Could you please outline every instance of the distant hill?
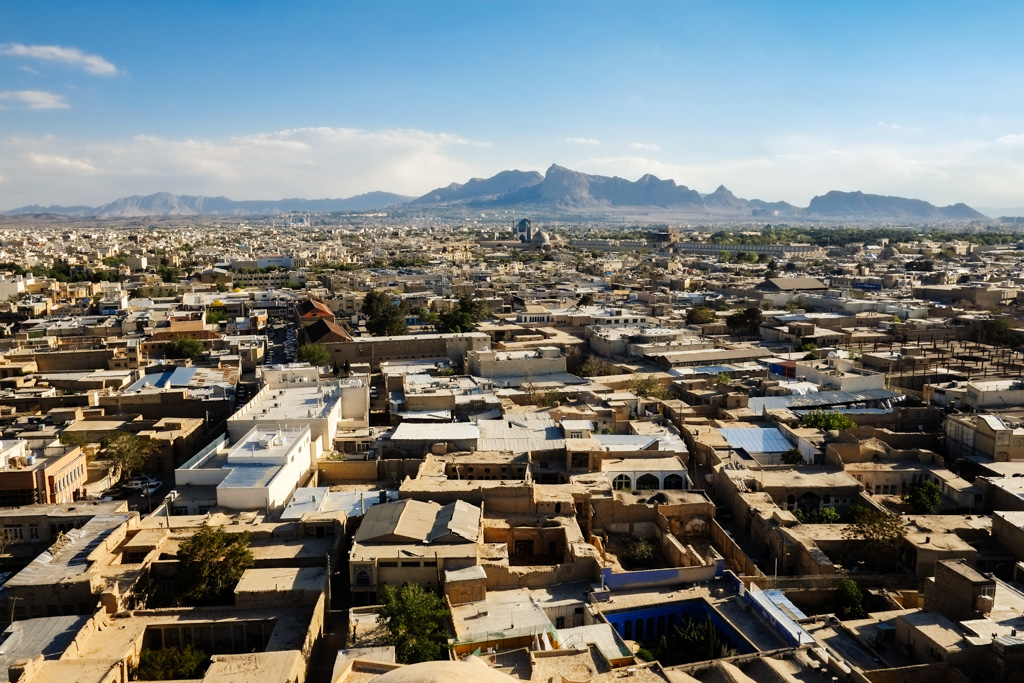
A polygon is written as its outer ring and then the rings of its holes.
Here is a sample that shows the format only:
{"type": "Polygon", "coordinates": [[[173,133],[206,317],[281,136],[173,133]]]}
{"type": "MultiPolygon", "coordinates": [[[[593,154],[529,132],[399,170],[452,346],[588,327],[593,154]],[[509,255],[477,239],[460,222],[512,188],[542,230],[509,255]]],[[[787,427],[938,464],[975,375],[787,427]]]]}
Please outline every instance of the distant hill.
{"type": "Polygon", "coordinates": [[[372,192],[345,199],[292,199],[235,201],[224,197],[189,196],[166,193],[121,198],[99,207],[27,206],[1,213],[6,216],[20,215],[116,218],[150,216],[243,215],[271,215],[293,211],[306,212],[360,211],[407,207],[420,211],[456,207],[497,210],[512,209],[558,214],[645,213],[716,219],[770,217],[806,218],[816,220],[882,219],[913,222],[985,220],[987,216],[962,203],[940,208],[922,200],[849,192],[833,191],[813,198],[806,210],[788,203],[738,198],[723,185],[705,196],[670,179],[664,181],[648,173],[634,182],[617,177],[586,174],[553,164],[543,174],[533,171],[505,170],[489,178],[475,178],[436,189],[416,198],[385,192],[372,192]]]}
{"type": "Polygon", "coordinates": [[[68,207],[56,206],[43,207],[26,205],[3,213],[7,215],[40,214],[59,214],[64,216],[113,218],[120,217],[220,215],[271,215],[295,211],[323,212],[340,211],[360,211],[386,208],[407,202],[409,197],[386,192],[372,192],[345,199],[306,199],[294,198],[278,200],[259,200],[237,201],[222,197],[212,197],[181,195],[162,192],[149,195],[124,197],[99,207],[77,206],[68,207]]]}
{"type": "Polygon", "coordinates": [[[443,188],[439,188],[409,202],[410,205],[449,204],[492,200],[505,194],[536,185],[544,180],[544,176],[535,171],[525,172],[517,170],[503,171],[488,179],[473,178],[464,184],[453,183],[443,188]]]}
{"type": "Polygon", "coordinates": [[[547,168],[543,181],[535,185],[499,197],[487,204],[491,206],[537,205],[564,210],[595,210],[618,207],[652,207],[668,209],[704,209],[700,194],[684,186],[678,186],[673,180],[661,180],[649,174],[633,182],[621,178],[584,174],[556,165],[547,168]]]}
{"type": "Polygon", "coordinates": [[[852,192],[831,191],[823,195],[814,197],[804,213],[809,216],[885,218],[912,220],[974,220],[987,218],[983,214],[962,203],[944,207],[937,207],[927,202],[920,200],[852,192]]]}

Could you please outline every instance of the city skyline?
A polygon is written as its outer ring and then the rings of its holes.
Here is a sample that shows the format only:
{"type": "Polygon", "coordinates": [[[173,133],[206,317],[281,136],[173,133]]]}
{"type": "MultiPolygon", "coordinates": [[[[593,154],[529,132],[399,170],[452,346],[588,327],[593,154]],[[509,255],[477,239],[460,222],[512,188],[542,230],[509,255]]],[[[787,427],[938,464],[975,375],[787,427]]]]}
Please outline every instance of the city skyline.
{"type": "Polygon", "coordinates": [[[514,168],[543,172],[552,162],[588,173],[637,178],[648,172],[708,194],[723,183],[739,196],[806,205],[811,197],[835,189],[919,198],[940,205],[964,202],[979,208],[1024,207],[1024,127],[1019,118],[1021,49],[1012,32],[1024,9],[1007,3],[981,3],[966,15],[951,3],[862,3],[851,7],[800,3],[510,2],[428,2],[280,7],[272,3],[180,3],[170,8],[106,2],[85,10],[70,3],[11,6],[0,32],[0,211],[28,204],[98,204],[129,195],[162,191],[246,199],[346,197],[376,190],[417,196],[437,187],[514,168]]]}

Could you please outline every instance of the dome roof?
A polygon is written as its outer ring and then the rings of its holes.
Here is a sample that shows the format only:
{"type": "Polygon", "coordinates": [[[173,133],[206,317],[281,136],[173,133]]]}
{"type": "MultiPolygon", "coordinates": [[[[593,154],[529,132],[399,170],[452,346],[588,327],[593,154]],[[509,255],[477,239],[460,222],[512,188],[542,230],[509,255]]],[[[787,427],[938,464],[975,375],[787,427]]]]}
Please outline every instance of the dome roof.
{"type": "Polygon", "coordinates": [[[535,244],[548,244],[551,240],[550,235],[546,231],[542,230],[538,230],[532,237],[532,242],[535,244]]]}
{"type": "Polygon", "coordinates": [[[474,656],[465,661],[430,661],[405,666],[392,670],[377,678],[376,683],[508,683],[517,679],[491,668],[474,656]]]}

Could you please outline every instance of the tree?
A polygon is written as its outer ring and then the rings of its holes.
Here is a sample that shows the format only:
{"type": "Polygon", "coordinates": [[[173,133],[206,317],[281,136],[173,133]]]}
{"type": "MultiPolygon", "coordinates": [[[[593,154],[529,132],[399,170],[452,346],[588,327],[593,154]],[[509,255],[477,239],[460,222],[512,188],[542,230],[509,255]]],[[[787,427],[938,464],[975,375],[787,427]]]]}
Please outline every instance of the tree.
{"type": "Polygon", "coordinates": [[[905,537],[906,530],[899,516],[891,513],[875,509],[859,508],[856,514],[855,521],[844,528],[842,534],[847,540],[858,540],[864,542],[864,552],[857,552],[858,556],[880,559],[893,558],[899,550],[905,537]]]}
{"type": "Polygon", "coordinates": [[[641,398],[662,398],[667,395],[667,391],[664,385],[659,382],[653,375],[642,376],[638,375],[628,381],[627,387],[632,393],[641,398]]]}
{"type": "Polygon", "coordinates": [[[181,543],[177,555],[179,564],[178,575],[181,588],[178,598],[179,604],[201,605],[222,604],[231,600],[233,590],[245,570],[254,565],[254,558],[249,548],[250,536],[248,532],[229,534],[221,527],[214,528],[204,523],[192,536],[181,543]]]}
{"type": "Polygon", "coordinates": [[[409,310],[406,303],[396,304],[387,293],[372,291],[365,296],[361,312],[367,317],[366,324],[367,331],[373,336],[391,336],[405,334],[408,330],[405,318],[409,310]]]}
{"type": "Polygon", "coordinates": [[[655,545],[645,538],[636,538],[630,545],[625,555],[625,558],[633,569],[649,569],[653,565],[655,557],[655,545]]]}
{"type": "Polygon", "coordinates": [[[781,454],[781,459],[783,463],[790,465],[804,464],[804,458],[801,452],[796,448],[791,448],[781,454]]]}
{"type": "Polygon", "coordinates": [[[971,327],[969,337],[970,341],[997,346],[1013,346],[1016,342],[1016,334],[1006,318],[996,318],[976,321],[971,327]]]}
{"type": "Polygon", "coordinates": [[[436,594],[427,591],[418,584],[407,583],[398,589],[390,585],[383,586],[378,614],[378,621],[384,630],[384,642],[395,647],[397,661],[406,664],[442,659],[446,656],[448,639],[443,625],[450,616],[447,606],[436,594]]]}
{"type": "Polygon", "coordinates": [[[438,321],[436,327],[441,333],[453,333],[470,332],[475,330],[475,322],[470,314],[457,308],[441,312],[438,317],[438,321]]]}
{"type": "Polygon", "coordinates": [[[914,512],[920,514],[932,514],[941,502],[941,488],[936,484],[930,480],[926,480],[913,484],[903,493],[902,498],[903,502],[911,506],[914,512]]]}
{"type": "Polygon", "coordinates": [[[314,366],[321,367],[330,364],[331,360],[331,354],[329,350],[321,344],[311,343],[301,345],[298,349],[296,356],[299,361],[308,363],[314,366]]]}
{"type": "Polygon", "coordinates": [[[209,655],[187,643],[183,648],[171,647],[156,649],[143,648],[140,653],[139,664],[136,670],[135,679],[140,680],[168,680],[197,679],[202,677],[209,664],[209,655]]]}
{"type": "Polygon", "coordinates": [[[840,522],[840,515],[833,507],[820,507],[822,508],[813,509],[805,513],[798,509],[794,511],[794,515],[801,524],[834,524],[840,522]]]}
{"type": "Polygon", "coordinates": [[[819,429],[823,431],[841,431],[855,428],[857,425],[854,421],[844,414],[834,411],[815,410],[804,415],[801,419],[801,426],[806,427],[819,429]]]}
{"type": "Polygon", "coordinates": [[[841,620],[863,618],[866,616],[863,606],[863,594],[855,582],[849,579],[845,578],[840,580],[834,592],[835,611],[841,620]]]}
{"type": "Polygon", "coordinates": [[[202,354],[205,349],[201,341],[181,336],[176,336],[169,341],[165,348],[165,357],[175,359],[192,359],[202,354]]]}
{"type": "Polygon", "coordinates": [[[205,317],[205,324],[218,324],[228,318],[228,316],[226,312],[222,310],[212,309],[207,309],[205,317]]]}
{"type": "Polygon", "coordinates": [[[122,476],[126,478],[139,471],[146,465],[148,459],[159,450],[159,446],[154,442],[126,431],[115,431],[102,439],[100,455],[111,460],[122,476]]]}
{"type": "Polygon", "coordinates": [[[749,331],[754,331],[760,326],[763,321],[763,314],[759,307],[748,307],[742,311],[732,314],[726,318],[726,325],[732,330],[736,330],[745,329],[749,331]]]}
{"type": "Polygon", "coordinates": [[[686,321],[688,325],[699,325],[711,323],[715,320],[715,314],[706,306],[695,306],[688,311],[686,317],[686,321]]]}
{"type": "Polygon", "coordinates": [[[592,293],[587,292],[582,295],[576,304],[577,307],[582,308],[594,305],[594,297],[592,293]]]}

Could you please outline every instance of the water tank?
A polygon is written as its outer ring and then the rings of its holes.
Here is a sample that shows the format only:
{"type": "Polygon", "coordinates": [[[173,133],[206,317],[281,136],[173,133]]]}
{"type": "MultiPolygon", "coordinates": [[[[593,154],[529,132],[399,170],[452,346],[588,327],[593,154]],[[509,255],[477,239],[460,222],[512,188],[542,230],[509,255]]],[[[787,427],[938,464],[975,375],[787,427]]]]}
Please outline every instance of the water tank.
{"type": "Polygon", "coordinates": [[[27,456],[26,461],[26,465],[31,466],[35,464],[36,462],[36,456],[31,454],[27,456]]]}

